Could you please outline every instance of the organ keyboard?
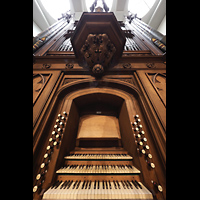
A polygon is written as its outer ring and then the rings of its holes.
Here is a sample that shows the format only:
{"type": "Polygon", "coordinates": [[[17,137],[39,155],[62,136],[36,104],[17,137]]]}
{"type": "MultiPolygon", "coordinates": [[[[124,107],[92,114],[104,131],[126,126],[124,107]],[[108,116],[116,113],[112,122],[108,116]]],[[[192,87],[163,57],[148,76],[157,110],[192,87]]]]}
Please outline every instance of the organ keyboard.
{"type": "Polygon", "coordinates": [[[131,160],[134,158],[126,154],[69,154],[71,155],[64,157],[67,159],[73,160],[76,159],[74,160],[81,159],[79,160],[83,159],[86,160],[84,159],[93,160],[102,160],[100,159],[105,160],[131,160]]]}
{"type": "Polygon", "coordinates": [[[133,166],[129,165],[68,165],[65,167],[63,167],[55,172],[58,174],[72,174],[79,173],[80,175],[83,174],[89,174],[93,175],[98,174],[124,174],[122,175],[131,174],[139,174],[140,172],[138,169],[133,166]]]}
{"type": "Polygon", "coordinates": [[[63,166],[55,172],[57,176],[54,184],[47,189],[43,196],[43,200],[62,199],[130,199],[154,199],[151,193],[144,185],[140,180],[139,175],[141,173],[133,164],[133,157],[129,155],[127,151],[122,148],[80,148],[76,147],[74,151],[70,152],[70,154],[64,157],[64,166],[63,166]]]}
{"type": "Polygon", "coordinates": [[[44,200],[51,199],[153,199],[151,194],[148,190],[141,182],[137,182],[136,180],[120,180],[122,181],[115,180],[111,181],[109,180],[101,181],[97,180],[93,181],[89,180],[85,181],[77,180],[68,180],[64,181],[58,181],[51,187],[46,191],[43,197],[44,200]]]}

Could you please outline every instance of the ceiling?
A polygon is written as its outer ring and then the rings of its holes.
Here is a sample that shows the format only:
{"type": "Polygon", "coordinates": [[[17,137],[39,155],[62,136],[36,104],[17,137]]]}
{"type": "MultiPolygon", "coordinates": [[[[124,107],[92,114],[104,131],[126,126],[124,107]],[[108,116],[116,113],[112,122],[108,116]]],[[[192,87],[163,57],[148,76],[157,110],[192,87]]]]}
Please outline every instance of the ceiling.
{"type": "MultiPolygon", "coordinates": [[[[33,30],[34,28],[36,32],[38,32],[36,35],[40,32],[44,30],[56,22],[56,18],[55,20],[47,11],[47,8],[43,7],[42,0],[33,0],[33,30]]],[[[155,0],[154,4],[148,12],[142,17],[142,21],[143,21],[148,24],[155,29],[158,29],[166,15],[166,0],[155,0]]],[[[122,21],[124,20],[124,15],[128,14],[128,2],[133,0],[113,0],[113,3],[111,8],[110,9],[111,12],[114,12],[115,16],[116,16],[117,20],[122,21]]],[[[82,12],[88,12],[86,5],[86,0],[68,0],[70,5],[70,10],[71,14],[75,13],[75,20],[79,20],[79,19],[82,14],[82,12]]],[[[60,12],[60,16],[61,18],[61,14],[60,12]]]]}

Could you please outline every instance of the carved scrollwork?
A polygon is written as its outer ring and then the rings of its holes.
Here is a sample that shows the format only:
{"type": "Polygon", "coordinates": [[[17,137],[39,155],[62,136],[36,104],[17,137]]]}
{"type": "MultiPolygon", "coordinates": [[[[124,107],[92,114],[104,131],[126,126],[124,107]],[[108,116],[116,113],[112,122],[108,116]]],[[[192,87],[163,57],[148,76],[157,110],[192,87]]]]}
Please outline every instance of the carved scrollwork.
{"type": "Polygon", "coordinates": [[[45,82],[45,79],[43,75],[41,74],[33,74],[33,79],[37,77],[38,77],[42,78],[38,81],[40,82],[37,82],[37,84],[41,84],[39,88],[37,86],[37,89],[33,89],[37,92],[39,92],[43,86],[45,82]]]}
{"type": "MultiPolygon", "coordinates": [[[[160,76],[166,79],[166,74],[162,73],[157,73],[152,77],[152,81],[155,85],[157,83],[155,82],[162,83],[155,78],[158,76],[160,76]]],[[[157,87],[158,90],[164,90],[161,88],[157,87]]]]}

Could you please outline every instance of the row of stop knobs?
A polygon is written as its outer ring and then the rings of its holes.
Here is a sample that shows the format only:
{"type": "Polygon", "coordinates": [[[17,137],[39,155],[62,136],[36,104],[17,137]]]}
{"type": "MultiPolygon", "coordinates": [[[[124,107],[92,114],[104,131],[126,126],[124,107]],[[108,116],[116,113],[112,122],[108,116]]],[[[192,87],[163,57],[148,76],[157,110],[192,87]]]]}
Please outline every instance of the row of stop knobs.
{"type": "Polygon", "coordinates": [[[59,113],[56,120],[56,124],[54,125],[52,133],[50,139],[49,137],[49,142],[47,147],[46,148],[46,152],[44,155],[42,165],[41,163],[39,172],[36,177],[36,184],[33,188],[33,193],[35,193],[41,187],[44,182],[44,178],[46,173],[47,173],[47,168],[50,162],[52,154],[53,154],[53,149],[56,145],[58,147],[59,143],[60,145],[62,134],[63,136],[63,130],[66,123],[65,122],[68,115],[65,111],[64,111],[62,115],[60,114],[59,113]]]}
{"type": "MultiPolygon", "coordinates": [[[[152,158],[152,154],[149,153],[149,149],[150,149],[149,145],[147,145],[147,138],[145,137],[145,133],[142,126],[141,121],[138,114],[134,116],[135,121],[131,123],[132,125],[132,130],[134,131],[134,135],[136,139],[136,142],[138,146],[137,150],[143,155],[145,155],[147,164],[153,169],[155,168],[155,165],[152,161],[151,163],[152,158]]],[[[161,185],[156,182],[152,180],[151,181],[155,187],[156,187],[159,192],[162,192],[163,190],[161,185]]]]}
{"type": "Polygon", "coordinates": [[[149,145],[147,145],[147,138],[145,136],[145,132],[143,130],[142,123],[141,125],[141,120],[139,119],[139,115],[135,115],[135,122],[132,122],[132,128],[134,131],[134,135],[136,139],[136,143],[138,146],[138,148],[137,148],[141,154],[145,155],[148,160],[146,160],[147,164],[152,168],[154,169],[155,167],[155,165],[152,161],[151,163],[152,156],[153,155],[149,153],[149,149],[150,149],[149,145]]]}

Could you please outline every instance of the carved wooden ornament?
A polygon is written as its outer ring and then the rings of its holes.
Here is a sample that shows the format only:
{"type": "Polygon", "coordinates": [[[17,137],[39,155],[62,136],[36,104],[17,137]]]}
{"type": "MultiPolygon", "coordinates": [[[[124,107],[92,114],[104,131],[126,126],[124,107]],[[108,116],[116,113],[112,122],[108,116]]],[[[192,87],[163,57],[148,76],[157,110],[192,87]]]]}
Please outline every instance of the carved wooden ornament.
{"type": "Polygon", "coordinates": [[[71,41],[75,56],[78,59],[79,65],[90,71],[93,76],[102,76],[106,69],[112,67],[118,63],[119,59],[122,55],[126,39],[124,34],[115,16],[112,12],[107,13],[103,13],[93,12],[92,13],[84,12],[81,17],[73,34],[71,38],[71,41]]]}
{"type": "Polygon", "coordinates": [[[94,74],[96,73],[99,74],[103,73],[104,69],[104,68],[108,67],[109,64],[116,50],[115,46],[113,45],[106,34],[89,34],[85,42],[85,43],[80,50],[84,57],[88,65],[94,74]]]}

